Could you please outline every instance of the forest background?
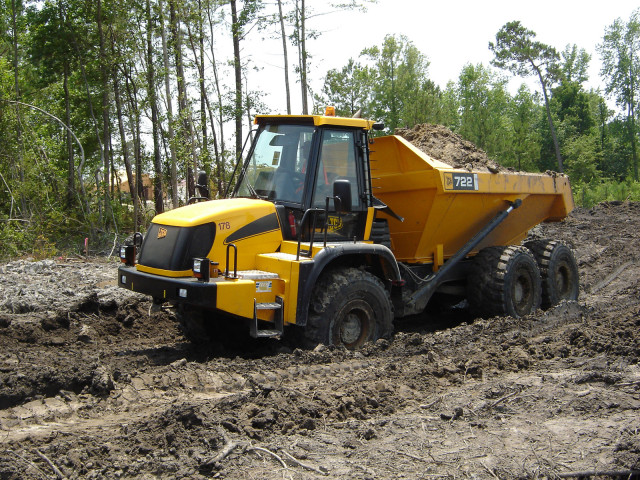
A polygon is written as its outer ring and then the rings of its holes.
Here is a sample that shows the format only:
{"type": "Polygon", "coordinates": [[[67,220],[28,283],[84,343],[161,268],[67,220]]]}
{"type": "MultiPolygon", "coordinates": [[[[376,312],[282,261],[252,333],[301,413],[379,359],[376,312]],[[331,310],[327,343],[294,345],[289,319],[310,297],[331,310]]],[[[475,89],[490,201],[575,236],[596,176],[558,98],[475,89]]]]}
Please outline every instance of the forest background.
{"type": "Polygon", "coordinates": [[[388,132],[422,123],[440,123],[480,147],[501,165],[527,171],[561,170],[570,176],[577,204],[588,207],[602,200],[640,200],[638,173],[638,106],[640,90],[640,8],[605,27],[595,53],[588,52],[579,45],[547,45],[519,20],[504,23],[488,46],[491,62],[464,65],[456,78],[441,87],[430,78],[428,53],[423,52],[405,35],[390,33],[380,42],[356,51],[342,67],[327,70],[316,60],[321,55],[313,49],[323,35],[342,35],[342,50],[348,48],[348,30],[327,32],[326,23],[337,16],[358,13],[365,17],[371,0],[316,2],[309,0],[227,0],[0,0],[0,257],[47,256],[83,250],[86,238],[93,251],[112,251],[121,239],[136,229],[144,229],[155,213],[184,204],[195,193],[196,172],[207,171],[213,198],[224,196],[237,158],[252,127],[255,113],[320,113],[326,105],[335,105],[339,115],[351,116],[360,110],[362,116],[384,122],[388,132]],[[598,55],[602,89],[589,87],[591,55],[598,55]],[[261,70],[265,44],[279,46],[268,52],[268,61],[277,65],[278,78],[261,70]],[[270,89],[279,89],[278,104],[273,104],[270,89]],[[516,90],[508,85],[514,76],[522,82],[516,90]]]}

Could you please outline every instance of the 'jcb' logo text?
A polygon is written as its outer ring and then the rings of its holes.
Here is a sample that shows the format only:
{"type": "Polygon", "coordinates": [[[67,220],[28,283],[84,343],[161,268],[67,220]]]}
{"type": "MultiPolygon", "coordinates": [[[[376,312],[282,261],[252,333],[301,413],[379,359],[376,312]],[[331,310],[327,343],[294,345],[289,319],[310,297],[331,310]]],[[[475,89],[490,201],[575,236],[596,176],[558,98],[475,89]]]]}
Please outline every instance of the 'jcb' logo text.
{"type": "Polygon", "coordinates": [[[329,216],[328,219],[328,230],[331,231],[337,231],[343,228],[343,222],[341,217],[335,216],[329,216]]]}

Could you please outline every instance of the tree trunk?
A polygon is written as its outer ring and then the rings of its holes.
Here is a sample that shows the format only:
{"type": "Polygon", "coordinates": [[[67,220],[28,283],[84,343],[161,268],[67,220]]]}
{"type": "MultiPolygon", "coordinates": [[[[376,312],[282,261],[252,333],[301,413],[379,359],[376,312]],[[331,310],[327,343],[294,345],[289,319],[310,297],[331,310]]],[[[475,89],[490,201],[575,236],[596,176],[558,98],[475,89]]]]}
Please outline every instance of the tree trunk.
{"type": "Polygon", "coordinates": [[[545,107],[548,121],[550,128],[555,151],[558,168],[560,173],[564,173],[563,166],[563,160],[561,154],[556,132],[553,122],[550,110],[549,101],[547,91],[546,84],[543,79],[541,72],[536,68],[540,82],[542,87],[545,103],[545,107]]]}
{"type": "Polygon", "coordinates": [[[134,188],[135,192],[134,196],[137,200],[134,204],[134,214],[136,230],[138,225],[142,223],[142,216],[144,209],[146,199],[144,193],[142,174],[141,131],[139,105],[137,97],[137,87],[131,76],[131,71],[127,67],[124,72],[126,80],[126,85],[127,95],[129,102],[129,113],[132,117],[129,122],[131,127],[134,144],[135,184],[130,184],[130,188],[134,188]]]}
{"type": "Polygon", "coordinates": [[[240,53],[240,45],[241,27],[238,22],[238,18],[235,0],[230,0],[232,19],[232,34],[234,57],[235,89],[235,110],[234,112],[236,133],[235,131],[236,147],[235,155],[236,159],[240,155],[242,148],[242,119],[243,115],[242,100],[242,71],[240,53]]]}
{"type": "Polygon", "coordinates": [[[308,115],[308,102],[307,95],[308,91],[307,78],[307,62],[306,37],[305,0],[296,0],[296,25],[298,40],[298,45],[299,67],[302,101],[302,111],[303,115],[308,115]]]}
{"type": "Polygon", "coordinates": [[[106,54],[103,27],[102,0],[97,0],[97,25],[99,37],[99,51],[102,94],[103,145],[101,149],[103,167],[104,199],[105,225],[107,222],[107,216],[110,210],[110,193],[109,189],[110,167],[109,157],[110,147],[110,126],[109,109],[110,105],[109,98],[108,65],[109,61],[106,54]]]}
{"type": "MultiPolygon", "coordinates": [[[[75,198],[75,168],[74,153],[73,138],[70,131],[66,130],[66,135],[67,153],[68,159],[67,163],[68,167],[67,178],[67,196],[66,201],[68,209],[73,206],[75,198]]],[[[63,85],[65,108],[65,119],[66,125],[71,126],[70,98],[68,82],[70,73],[68,61],[65,58],[63,66],[63,85]]]]}
{"type": "Polygon", "coordinates": [[[158,127],[158,113],[157,98],[155,84],[155,74],[152,39],[153,21],[151,14],[150,0],[146,0],[147,30],[146,38],[147,42],[147,97],[150,104],[151,113],[153,152],[154,178],[154,197],[156,214],[162,213],[164,209],[163,204],[162,172],[158,127]]]}
{"type": "Polygon", "coordinates": [[[180,28],[178,14],[175,0],[169,0],[170,10],[170,26],[172,34],[177,76],[178,94],[178,114],[182,122],[183,134],[191,144],[191,149],[183,139],[183,144],[185,155],[187,189],[186,201],[195,195],[194,169],[197,168],[196,155],[194,148],[193,134],[189,117],[185,76],[182,52],[182,36],[180,28]],[[192,162],[188,160],[190,154],[192,162]]]}
{"type": "MultiPolygon", "coordinates": [[[[17,20],[18,16],[18,6],[16,0],[11,0],[12,14],[12,36],[13,58],[14,82],[14,88],[16,99],[19,103],[21,100],[21,94],[19,80],[19,53],[17,20]]],[[[25,177],[24,168],[23,150],[22,127],[20,105],[16,102],[15,106],[16,112],[16,137],[17,143],[16,156],[17,160],[16,164],[18,172],[18,177],[21,185],[24,184],[25,177]]],[[[24,217],[27,211],[26,198],[21,191],[20,198],[21,213],[24,217]]]]}
{"type": "MultiPolygon", "coordinates": [[[[200,99],[200,116],[202,140],[202,147],[201,156],[203,165],[208,174],[211,170],[210,165],[209,144],[208,139],[206,107],[206,95],[207,97],[204,75],[204,42],[203,21],[201,0],[198,0],[198,16],[197,14],[198,27],[200,62],[197,66],[199,75],[200,99]]],[[[212,135],[215,139],[215,132],[212,132],[212,135]]],[[[194,58],[196,57],[194,48],[194,58]]]]}
{"type": "MultiPolygon", "coordinates": [[[[216,175],[218,190],[222,196],[225,190],[225,158],[226,154],[225,147],[224,130],[223,107],[223,102],[222,91],[220,85],[213,42],[210,42],[212,69],[214,76],[214,83],[216,91],[218,106],[218,121],[220,136],[220,151],[216,155],[216,175]]],[[[210,8],[207,8],[207,13],[209,24],[211,38],[213,38],[214,31],[210,8]]],[[[212,130],[215,131],[213,119],[211,118],[212,130]]],[[[209,106],[210,116],[212,117],[211,109],[209,106]]]]}
{"type": "MultiPolygon", "coordinates": [[[[133,175],[130,157],[129,156],[129,148],[124,126],[124,123],[122,109],[122,102],[120,94],[119,84],[116,71],[114,68],[113,77],[114,99],[115,100],[118,124],[123,160],[125,168],[129,190],[134,207],[138,202],[137,191],[135,187],[135,181],[133,175]]],[[[134,214],[134,231],[137,231],[137,218],[134,214]]]]}
{"type": "Polygon", "coordinates": [[[636,138],[637,132],[636,132],[634,103],[632,101],[629,105],[629,111],[628,122],[629,126],[632,151],[632,164],[634,179],[637,183],[639,177],[638,166],[638,159],[636,138]]]}
{"type": "MultiPolygon", "coordinates": [[[[201,104],[201,116],[202,140],[204,150],[203,155],[207,172],[211,173],[210,156],[208,150],[208,145],[207,114],[208,112],[211,129],[211,139],[213,144],[216,161],[216,165],[219,165],[219,160],[220,154],[216,129],[213,113],[206,89],[204,74],[205,69],[204,64],[204,44],[203,42],[204,34],[201,23],[200,26],[198,50],[196,47],[190,27],[187,25],[188,31],[189,39],[196,67],[199,73],[200,94],[201,104]]],[[[214,75],[218,75],[214,67],[214,75]]]]}
{"type": "Polygon", "coordinates": [[[167,45],[165,26],[164,9],[163,0],[159,0],[159,7],[160,15],[162,48],[163,56],[165,91],[167,106],[167,116],[169,144],[169,149],[171,158],[170,171],[171,193],[173,209],[179,206],[178,188],[177,171],[177,158],[175,146],[175,140],[172,97],[171,96],[169,55],[167,45]]]}
{"type": "Polygon", "coordinates": [[[286,37],[284,20],[282,8],[282,0],[278,0],[279,17],[280,23],[282,42],[283,46],[284,68],[285,87],[286,93],[286,98],[287,114],[291,116],[291,110],[290,89],[288,73],[288,61],[287,44],[286,37]]]}

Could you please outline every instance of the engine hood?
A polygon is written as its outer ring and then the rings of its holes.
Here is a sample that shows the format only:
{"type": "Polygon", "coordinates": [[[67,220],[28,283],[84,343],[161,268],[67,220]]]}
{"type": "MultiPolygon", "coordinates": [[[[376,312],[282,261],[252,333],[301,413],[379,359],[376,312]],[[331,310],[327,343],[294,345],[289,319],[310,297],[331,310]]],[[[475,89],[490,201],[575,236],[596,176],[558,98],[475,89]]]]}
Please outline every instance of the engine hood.
{"type": "Polygon", "coordinates": [[[201,202],[175,209],[158,215],[153,219],[153,223],[165,225],[184,227],[191,227],[211,222],[226,221],[231,218],[246,217],[246,223],[270,214],[275,213],[275,206],[270,202],[256,199],[234,198],[201,202]]]}

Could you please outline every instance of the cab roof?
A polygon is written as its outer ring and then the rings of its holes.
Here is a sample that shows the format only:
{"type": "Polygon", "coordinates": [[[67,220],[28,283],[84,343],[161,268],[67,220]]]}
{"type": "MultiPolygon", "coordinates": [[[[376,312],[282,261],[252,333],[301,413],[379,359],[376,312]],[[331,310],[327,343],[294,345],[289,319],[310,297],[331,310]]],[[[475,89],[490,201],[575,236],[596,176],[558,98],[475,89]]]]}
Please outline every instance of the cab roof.
{"type": "Polygon", "coordinates": [[[342,117],[319,115],[257,115],[254,120],[255,124],[260,125],[278,123],[290,123],[320,126],[337,126],[361,128],[366,130],[370,130],[375,122],[373,121],[360,118],[342,117]]]}

